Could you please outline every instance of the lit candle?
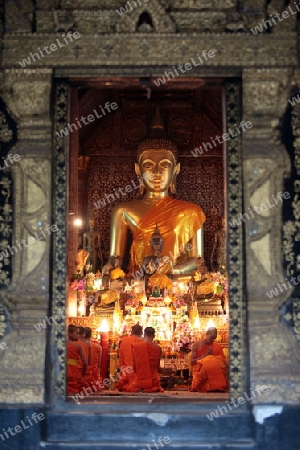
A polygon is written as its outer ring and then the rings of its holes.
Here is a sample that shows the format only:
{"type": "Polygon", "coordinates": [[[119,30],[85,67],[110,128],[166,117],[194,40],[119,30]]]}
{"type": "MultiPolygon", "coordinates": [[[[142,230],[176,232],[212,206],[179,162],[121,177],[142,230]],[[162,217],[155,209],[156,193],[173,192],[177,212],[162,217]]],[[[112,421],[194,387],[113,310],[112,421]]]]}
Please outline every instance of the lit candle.
{"type": "Polygon", "coordinates": [[[96,330],[96,331],[101,333],[102,358],[101,359],[101,375],[103,379],[108,377],[108,359],[109,337],[109,325],[107,319],[103,319],[100,325],[96,330]]]}
{"type": "Polygon", "coordinates": [[[211,319],[210,318],[208,322],[205,330],[207,331],[208,329],[214,327],[212,328],[216,328],[216,326],[213,320],[211,319]]]}

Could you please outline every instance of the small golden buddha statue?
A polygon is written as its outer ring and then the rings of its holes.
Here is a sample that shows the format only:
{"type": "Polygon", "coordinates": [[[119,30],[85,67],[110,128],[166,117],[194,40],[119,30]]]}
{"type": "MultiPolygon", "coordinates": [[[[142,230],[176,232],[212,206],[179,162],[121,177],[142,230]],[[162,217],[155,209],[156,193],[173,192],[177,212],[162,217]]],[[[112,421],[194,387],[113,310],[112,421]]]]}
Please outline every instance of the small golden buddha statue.
{"type": "Polygon", "coordinates": [[[225,271],[226,263],[226,239],[225,220],[223,217],[221,221],[221,226],[216,232],[214,236],[213,246],[211,254],[211,258],[210,262],[212,270],[224,272],[225,271]]]}
{"type": "Polygon", "coordinates": [[[202,232],[201,228],[206,218],[202,208],[190,202],[175,199],[169,195],[169,189],[172,194],[176,194],[176,179],[180,171],[180,165],[177,161],[178,157],[178,151],[175,143],[163,136],[163,126],[157,110],[152,128],[152,137],[141,142],[137,150],[137,162],[135,166],[135,172],[142,182],[141,187],[141,194],[145,193],[142,199],[130,201],[117,205],[113,211],[111,221],[111,230],[110,257],[119,256],[124,260],[127,242],[128,232],[132,231],[133,239],[130,256],[130,273],[134,275],[141,270],[144,258],[151,254],[151,236],[157,222],[160,227],[160,232],[164,240],[164,253],[171,261],[173,274],[190,274],[196,267],[196,258],[202,251],[202,232]],[[177,261],[180,256],[180,265],[177,261]]]}
{"type": "Polygon", "coordinates": [[[196,286],[196,293],[198,296],[202,296],[206,297],[208,296],[212,296],[214,292],[214,283],[212,280],[211,274],[208,271],[204,258],[198,256],[197,261],[197,269],[193,275],[193,281],[195,282],[196,286]]]}
{"type": "Polygon", "coordinates": [[[94,272],[102,268],[102,260],[101,245],[100,232],[94,230],[94,220],[90,219],[89,222],[89,230],[83,234],[83,249],[90,253],[87,261],[91,266],[91,271],[94,272]]]}
{"type": "Polygon", "coordinates": [[[164,244],[164,240],[159,231],[157,224],[156,223],[156,227],[151,237],[150,243],[152,251],[152,256],[147,256],[143,259],[142,266],[146,273],[149,274],[160,273],[165,274],[172,273],[172,263],[170,258],[161,254],[164,244]]]}

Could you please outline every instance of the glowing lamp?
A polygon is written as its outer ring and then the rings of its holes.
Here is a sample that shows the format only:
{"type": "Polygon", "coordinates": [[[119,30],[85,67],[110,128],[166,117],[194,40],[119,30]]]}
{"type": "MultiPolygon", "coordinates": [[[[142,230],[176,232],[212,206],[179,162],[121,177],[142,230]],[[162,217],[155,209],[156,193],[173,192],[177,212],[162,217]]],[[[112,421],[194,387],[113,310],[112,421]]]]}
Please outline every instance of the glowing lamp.
{"type": "Polygon", "coordinates": [[[199,317],[196,317],[194,321],[194,325],[193,328],[199,330],[200,328],[200,321],[199,317]]]}
{"type": "Polygon", "coordinates": [[[146,295],[144,295],[141,300],[142,305],[145,306],[147,305],[147,300],[148,302],[146,295]]]}
{"type": "Polygon", "coordinates": [[[98,332],[109,332],[109,324],[107,320],[108,319],[102,319],[100,326],[95,330],[98,332]]]}
{"type": "Polygon", "coordinates": [[[99,279],[95,279],[94,284],[94,289],[98,291],[99,290],[101,289],[102,285],[102,278],[97,278],[99,279]]]}
{"type": "Polygon", "coordinates": [[[101,361],[101,373],[103,378],[107,377],[108,367],[108,357],[109,337],[108,333],[109,331],[109,324],[107,320],[108,319],[102,319],[102,321],[100,325],[96,330],[99,334],[100,331],[101,335],[102,356],[101,361]]]}
{"type": "Polygon", "coordinates": [[[81,227],[83,223],[82,219],[78,218],[75,218],[73,222],[73,225],[77,227],[81,227]]]}
{"type": "Polygon", "coordinates": [[[84,303],[83,302],[79,305],[78,310],[78,315],[81,316],[85,316],[86,311],[86,307],[84,303]]]}
{"type": "Polygon", "coordinates": [[[164,298],[164,302],[166,306],[169,306],[171,304],[172,300],[170,296],[168,295],[164,298]]]}
{"type": "Polygon", "coordinates": [[[205,331],[209,330],[208,329],[213,327],[216,328],[216,326],[213,320],[211,319],[209,319],[208,323],[207,323],[205,331]]]}

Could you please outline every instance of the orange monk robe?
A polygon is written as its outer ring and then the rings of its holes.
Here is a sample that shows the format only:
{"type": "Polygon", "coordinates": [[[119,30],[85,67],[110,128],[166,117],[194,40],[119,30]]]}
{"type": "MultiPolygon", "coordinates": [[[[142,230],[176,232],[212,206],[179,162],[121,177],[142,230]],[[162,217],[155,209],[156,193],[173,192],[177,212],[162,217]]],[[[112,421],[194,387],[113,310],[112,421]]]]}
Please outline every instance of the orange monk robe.
{"type": "Polygon", "coordinates": [[[154,344],[145,342],[141,342],[133,345],[134,361],[134,369],[137,376],[137,383],[138,387],[144,390],[144,392],[164,392],[160,385],[160,380],[159,376],[158,371],[159,364],[162,351],[160,347],[154,344]]]}
{"type": "Polygon", "coordinates": [[[133,233],[133,242],[131,248],[131,257],[130,268],[131,274],[142,266],[143,258],[152,254],[151,243],[151,237],[157,224],[160,232],[164,240],[163,254],[169,257],[174,263],[184,249],[187,243],[193,238],[196,233],[202,226],[205,221],[206,217],[203,211],[198,205],[192,203],[171,198],[166,196],[152,207],[146,213],[139,222],[133,233]]]}
{"type": "Polygon", "coordinates": [[[138,392],[139,388],[137,384],[137,376],[133,369],[134,368],[134,364],[133,345],[141,342],[145,342],[143,339],[137,336],[132,335],[123,337],[120,345],[119,354],[119,366],[121,369],[121,376],[115,387],[121,391],[132,392],[138,392]]]}
{"type": "MultiPolygon", "coordinates": [[[[90,362],[90,344],[88,344],[85,342],[81,340],[78,340],[77,343],[82,347],[88,366],[90,362]]],[[[81,377],[80,384],[81,384],[80,388],[80,392],[84,387],[89,387],[89,383],[87,381],[84,377],[81,377]]],[[[82,372],[82,363],[80,360],[79,366],[82,372]]]]}
{"type": "Polygon", "coordinates": [[[91,342],[90,357],[91,363],[87,368],[85,379],[92,387],[95,391],[95,386],[100,392],[99,383],[96,382],[100,382],[103,380],[100,376],[100,369],[99,369],[101,361],[101,357],[102,347],[98,344],[91,342]]]}
{"type": "Polygon", "coordinates": [[[208,349],[212,349],[212,354],[205,357],[196,363],[193,368],[193,377],[191,391],[205,392],[218,391],[226,392],[229,385],[227,375],[227,370],[226,361],[222,346],[214,342],[212,344],[208,344],[197,349],[197,358],[200,357],[206,353],[208,349]]]}
{"type": "Polygon", "coordinates": [[[79,346],[78,342],[67,341],[67,395],[75,394],[80,392],[82,388],[82,360],[80,354],[79,346]]]}

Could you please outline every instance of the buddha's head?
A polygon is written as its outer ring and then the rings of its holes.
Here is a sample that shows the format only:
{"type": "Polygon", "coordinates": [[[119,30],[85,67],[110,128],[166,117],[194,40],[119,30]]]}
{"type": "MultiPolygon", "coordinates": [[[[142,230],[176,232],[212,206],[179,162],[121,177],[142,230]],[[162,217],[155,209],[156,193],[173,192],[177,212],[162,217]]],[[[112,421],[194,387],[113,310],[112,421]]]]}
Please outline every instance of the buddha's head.
{"type": "Polygon", "coordinates": [[[139,144],[137,154],[137,162],[135,166],[135,171],[139,178],[143,180],[143,184],[147,191],[155,193],[164,192],[168,192],[168,188],[172,193],[176,193],[176,178],[180,171],[180,163],[177,163],[178,153],[176,145],[171,141],[165,138],[151,138],[143,141],[139,144]]]}
{"type": "Polygon", "coordinates": [[[204,258],[200,257],[198,257],[196,262],[197,266],[197,268],[198,272],[202,275],[204,275],[208,272],[207,267],[205,263],[204,258]]]}

